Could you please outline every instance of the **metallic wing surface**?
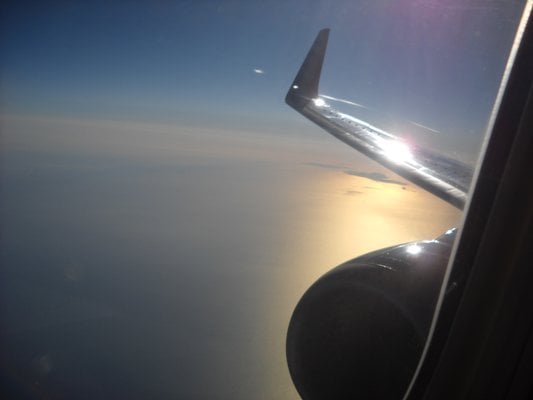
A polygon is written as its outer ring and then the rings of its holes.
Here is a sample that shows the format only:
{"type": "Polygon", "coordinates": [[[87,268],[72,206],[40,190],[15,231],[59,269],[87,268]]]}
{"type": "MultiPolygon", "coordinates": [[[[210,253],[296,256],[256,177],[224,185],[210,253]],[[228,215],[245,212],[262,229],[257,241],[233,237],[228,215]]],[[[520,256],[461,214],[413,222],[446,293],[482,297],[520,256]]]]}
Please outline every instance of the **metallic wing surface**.
{"type": "Polygon", "coordinates": [[[337,138],[396,173],[458,208],[463,209],[473,173],[473,167],[425,148],[404,142],[399,138],[376,127],[366,122],[336,110],[330,106],[319,96],[318,88],[329,35],[329,29],[323,29],[318,34],[285,98],[287,104],[337,138]]]}

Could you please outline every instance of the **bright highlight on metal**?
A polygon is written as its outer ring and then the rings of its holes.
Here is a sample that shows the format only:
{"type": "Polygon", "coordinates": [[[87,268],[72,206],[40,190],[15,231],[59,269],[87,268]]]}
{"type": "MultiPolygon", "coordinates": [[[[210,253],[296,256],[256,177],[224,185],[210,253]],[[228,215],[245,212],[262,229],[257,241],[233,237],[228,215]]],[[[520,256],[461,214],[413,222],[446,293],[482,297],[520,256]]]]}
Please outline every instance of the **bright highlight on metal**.
{"type": "Polygon", "coordinates": [[[416,244],[414,244],[406,247],[406,252],[412,255],[416,255],[420,253],[422,251],[422,247],[416,244]]]}
{"type": "Polygon", "coordinates": [[[408,146],[404,143],[398,141],[392,140],[379,140],[378,142],[382,148],[383,154],[386,157],[390,160],[398,164],[406,162],[413,162],[413,156],[408,146]]]}
{"type": "Polygon", "coordinates": [[[314,100],[313,98],[314,105],[318,107],[322,107],[326,105],[326,102],[321,98],[315,98],[314,100]]]}

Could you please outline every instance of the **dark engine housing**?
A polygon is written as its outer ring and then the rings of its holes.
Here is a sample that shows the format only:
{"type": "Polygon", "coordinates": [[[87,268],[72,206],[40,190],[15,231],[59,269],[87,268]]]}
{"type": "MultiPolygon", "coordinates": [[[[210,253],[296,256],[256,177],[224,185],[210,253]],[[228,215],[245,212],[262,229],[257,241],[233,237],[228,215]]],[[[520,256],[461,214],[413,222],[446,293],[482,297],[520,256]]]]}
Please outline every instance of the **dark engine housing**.
{"type": "Polygon", "coordinates": [[[302,399],[401,399],[407,388],[420,358],[432,319],[455,235],[455,228],[435,240],[409,243],[380,250],[355,258],[335,268],[323,276],[308,289],[295,308],[288,329],[286,348],[288,365],[292,379],[302,399]]]}

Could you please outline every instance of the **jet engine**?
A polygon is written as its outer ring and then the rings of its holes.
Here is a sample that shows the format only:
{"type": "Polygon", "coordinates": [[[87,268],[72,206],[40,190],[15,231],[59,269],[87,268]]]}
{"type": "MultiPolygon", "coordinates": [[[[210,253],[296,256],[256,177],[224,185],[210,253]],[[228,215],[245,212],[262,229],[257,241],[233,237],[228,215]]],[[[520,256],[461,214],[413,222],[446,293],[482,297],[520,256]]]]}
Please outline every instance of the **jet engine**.
{"type": "Polygon", "coordinates": [[[420,358],[431,323],[456,231],[452,229],[434,240],[414,242],[383,249],[355,258],[331,270],[316,281],[305,293],[295,308],[288,328],[286,352],[291,377],[302,399],[401,399],[409,384],[420,358]]]}

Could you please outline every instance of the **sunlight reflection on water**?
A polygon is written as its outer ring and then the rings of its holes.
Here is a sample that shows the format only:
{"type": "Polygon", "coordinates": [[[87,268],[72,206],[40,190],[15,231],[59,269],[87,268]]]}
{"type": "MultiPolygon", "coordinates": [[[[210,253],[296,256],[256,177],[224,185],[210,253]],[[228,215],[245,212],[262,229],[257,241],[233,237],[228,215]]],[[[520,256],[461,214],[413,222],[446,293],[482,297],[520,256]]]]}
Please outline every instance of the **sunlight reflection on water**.
{"type": "Polygon", "coordinates": [[[82,389],[97,396],[104,392],[120,396],[135,393],[148,396],[164,393],[185,398],[297,398],[285,363],[285,336],[290,315],[298,299],[314,280],[343,261],[377,248],[417,239],[432,239],[457,223],[458,211],[418,189],[394,179],[387,183],[345,173],[352,169],[383,173],[383,169],[326,140],[304,140],[244,132],[217,132],[198,129],[98,122],[14,120],[4,124],[10,146],[4,174],[6,274],[4,293],[6,308],[2,335],[10,350],[6,356],[20,373],[33,374],[48,391],[70,395],[82,389]],[[37,373],[34,367],[20,362],[25,359],[52,360],[46,374],[37,373]],[[125,389],[123,379],[133,383],[134,389],[125,389]],[[66,383],[62,387],[54,384],[58,379],[66,383]],[[110,373],[121,379],[104,378],[110,373]],[[31,347],[32,357],[23,356],[31,347]]]}

